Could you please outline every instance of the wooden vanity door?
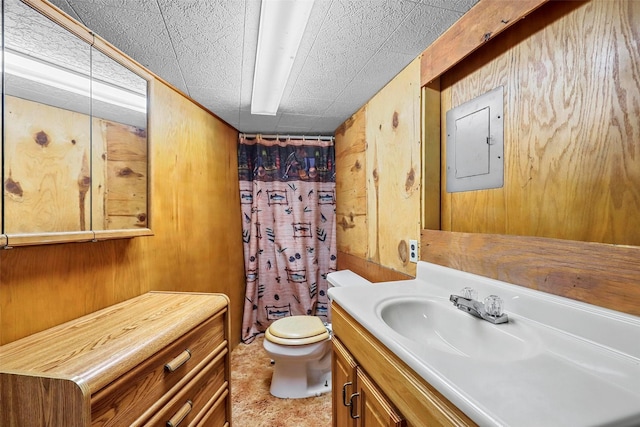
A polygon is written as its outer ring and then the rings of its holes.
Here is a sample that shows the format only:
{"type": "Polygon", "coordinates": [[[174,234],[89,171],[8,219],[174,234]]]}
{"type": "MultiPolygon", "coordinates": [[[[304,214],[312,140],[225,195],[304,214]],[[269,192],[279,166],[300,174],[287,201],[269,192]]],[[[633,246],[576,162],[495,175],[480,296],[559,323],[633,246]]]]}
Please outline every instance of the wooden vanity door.
{"type": "Polygon", "coordinates": [[[356,370],[357,364],[355,360],[338,339],[335,336],[332,341],[333,345],[332,370],[332,389],[333,427],[356,427],[356,419],[350,417],[350,412],[351,409],[349,405],[351,395],[356,392],[356,370]]]}
{"type": "Polygon", "coordinates": [[[361,369],[357,367],[357,393],[352,400],[353,405],[359,408],[358,416],[356,426],[359,427],[402,427],[406,426],[405,421],[391,404],[386,397],[361,369]]]}

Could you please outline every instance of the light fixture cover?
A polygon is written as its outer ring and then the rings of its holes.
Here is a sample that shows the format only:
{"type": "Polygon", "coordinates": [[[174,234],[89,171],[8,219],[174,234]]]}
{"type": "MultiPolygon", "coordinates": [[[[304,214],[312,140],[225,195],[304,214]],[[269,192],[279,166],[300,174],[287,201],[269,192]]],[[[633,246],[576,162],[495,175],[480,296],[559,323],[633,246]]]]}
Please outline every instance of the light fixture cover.
{"type": "Polygon", "coordinates": [[[313,6],[313,0],[262,0],[260,16],[260,23],[253,84],[251,113],[262,115],[276,115],[280,103],[304,32],[313,6]]]}
{"type": "Polygon", "coordinates": [[[4,56],[4,71],[9,74],[86,97],[90,97],[94,99],[142,113],[146,113],[146,94],[139,93],[104,82],[96,80],[91,81],[90,77],[17,52],[12,52],[5,49],[4,56]]]}

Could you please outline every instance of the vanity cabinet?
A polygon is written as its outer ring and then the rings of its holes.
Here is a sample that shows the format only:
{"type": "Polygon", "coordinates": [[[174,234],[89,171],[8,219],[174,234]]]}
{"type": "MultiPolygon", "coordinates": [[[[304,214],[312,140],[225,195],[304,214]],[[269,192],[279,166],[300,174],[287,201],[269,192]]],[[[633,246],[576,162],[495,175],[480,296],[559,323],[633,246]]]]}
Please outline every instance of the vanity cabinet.
{"type": "Polygon", "coordinates": [[[356,427],[356,419],[350,416],[351,403],[350,402],[351,395],[355,392],[357,363],[350,353],[346,349],[339,339],[335,337],[332,341],[332,395],[333,427],[356,427]]]}
{"type": "Polygon", "coordinates": [[[387,398],[366,374],[339,339],[335,338],[333,342],[332,371],[333,394],[332,398],[334,427],[402,427],[406,425],[404,420],[387,398]],[[340,387],[341,391],[337,391],[336,387],[340,387]]]}
{"type": "Polygon", "coordinates": [[[333,410],[333,427],[364,427],[395,426],[418,427],[431,425],[446,426],[476,426],[474,422],[423,379],[356,321],[334,301],[331,306],[332,314],[332,327],[334,335],[332,360],[333,410]],[[356,420],[350,417],[353,409],[353,416],[360,415],[356,420]]]}
{"type": "Polygon", "coordinates": [[[0,426],[179,426],[229,426],[231,418],[229,388],[229,341],[228,298],[221,294],[151,292],[0,347],[0,426]]]}

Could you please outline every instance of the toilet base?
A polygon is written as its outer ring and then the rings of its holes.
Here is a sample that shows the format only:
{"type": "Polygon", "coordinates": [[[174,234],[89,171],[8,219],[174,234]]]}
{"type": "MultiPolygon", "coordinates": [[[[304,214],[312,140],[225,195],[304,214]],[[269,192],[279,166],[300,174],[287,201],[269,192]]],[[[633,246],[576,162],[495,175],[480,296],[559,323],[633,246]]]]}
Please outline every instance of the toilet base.
{"type": "Polygon", "coordinates": [[[300,398],[315,397],[331,391],[330,351],[323,359],[329,357],[329,368],[325,360],[315,362],[296,362],[289,359],[276,361],[274,367],[270,389],[270,393],[274,396],[280,398],[300,398]]]}

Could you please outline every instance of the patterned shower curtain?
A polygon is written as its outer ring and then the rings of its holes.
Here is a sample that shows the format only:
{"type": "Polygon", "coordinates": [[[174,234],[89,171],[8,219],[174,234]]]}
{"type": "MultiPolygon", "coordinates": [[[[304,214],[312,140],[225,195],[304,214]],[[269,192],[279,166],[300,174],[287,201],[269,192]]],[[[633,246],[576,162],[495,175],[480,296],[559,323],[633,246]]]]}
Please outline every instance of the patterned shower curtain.
{"type": "Polygon", "coordinates": [[[315,315],[328,322],[327,274],[336,269],[335,215],[335,154],[333,141],[314,139],[269,139],[258,136],[252,139],[240,134],[238,149],[241,212],[243,219],[243,233],[246,286],[242,333],[242,340],[247,343],[266,330],[274,320],[293,315],[315,315]]]}

